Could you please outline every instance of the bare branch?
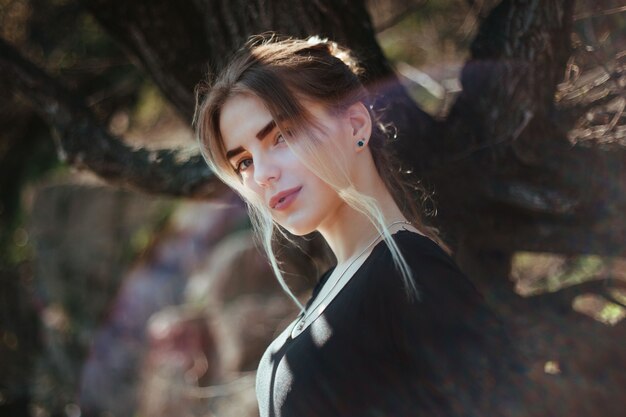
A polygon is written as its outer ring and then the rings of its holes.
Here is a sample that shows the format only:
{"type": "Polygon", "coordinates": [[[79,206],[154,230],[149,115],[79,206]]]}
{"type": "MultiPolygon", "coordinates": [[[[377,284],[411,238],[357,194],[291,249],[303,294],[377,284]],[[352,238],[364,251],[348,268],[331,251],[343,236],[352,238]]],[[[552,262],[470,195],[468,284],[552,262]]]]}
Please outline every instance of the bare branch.
{"type": "Polygon", "coordinates": [[[570,58],[567,68],[565,81],[559,85],[555,98],[560,116],[565,118],[575,127],[567,133],[568,141],[574,145],[591,146],[598,146],[604,149],[612,148],[619,149],[626,145],[626,118],[624,112],[626,105],[626,92],[624,88],[626,84],[626,65],[620,62],[624,52],[619,53],[612,59],[607,62],[599,58],[594,48],[588,45],[583,47],[581,43],[577,49],[578,53],[570,58]],[[576,59],[580,54],[585,58],[590,58],[597,63],[597,67],[583,71],[576,65],[576,59]]]}
{"type": "Polygon", "coordinates": [[[416,0],[408,2],[404,1],[400,2],[389,1],[379,2],[375,0],[368,0],[366,4],[370,14],[372,17],[375,31],[378,33],[382,32],[398,23],[410,14],[416,11],[427,3],[427,0],[416,0]]]}
{"type": "Polygon", "coordinates": [[[626,6],[623,6],[615,8],[592,12],[587,12],[579,13],[572,18],[576,21],[585,19],[590,18],[602,16],[606,16],[614,14],[626,12],[626,6]]]}
{"type": "Polygon", "coordinates": [[[66,88],[42,70],[24,58],[10,45],[0,39],[0,82],[29,101],[40,115],[53,127],[60,157],[78,169],[87,168],[109,181],[133,186],[145,191],[171,195],[204,198],[218,196],[224,188],[210,171],[200,155],[188,156],[180,152],[169,150],[152,151],[144,149],[133,149],[108,133],[97,121],[89,109],[66,88]]]}

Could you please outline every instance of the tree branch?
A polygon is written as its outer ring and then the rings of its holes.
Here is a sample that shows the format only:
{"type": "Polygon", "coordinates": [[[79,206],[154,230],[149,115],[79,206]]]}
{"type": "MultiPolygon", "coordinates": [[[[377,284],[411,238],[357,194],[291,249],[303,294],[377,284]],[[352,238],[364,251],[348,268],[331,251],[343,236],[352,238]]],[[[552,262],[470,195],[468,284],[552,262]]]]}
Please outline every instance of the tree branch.
{"type": "Polygon", "coordinates": [[[88,108],[76,97],[56,80],[24,58],[10,45],[0,39],[0,82],[6,87],[18,93],[31,103],[34,108],[54,129],[59,156],[73,166],[80,169],[87,168],[108,181],[134,186],[145,191],[172,195],[204,198],[218,195],[224,187],[210,171],[200,155],[186,156],[180,152],[168,150],[159,150],[133,149],[108,133],[96,120],[88,108]]]}
{"type": "MultiPolygon", "coordinates": [[[[544,305],[552,309],[559,308],[563,310],[571,310],[572,303],[576,297],[590,293],[605,296],[607,289],[607,284],[606,280],[592,280],[566,287],[554,292],[541,294],[527,298],[529,304],[532,306],[544,305]]],[[[610,289],[626,289],[626,283],[619,281],[613,281],[610,286],[610,289]]]]}
{"type": "MultiPolygon", "coordinates": [[[[149,74],[168,99],[186,120],[191,121],[195,104],[193,90],[200,76],[206,69],[206,57],[210,52],[225,54],[225,49],[212,50],[213,46],[203,35],[210,29],[203,27],[202,16],[196,2],[152,1],[148,2],[138,1],[129,2],[122,0],[79,0],[96,19],[126,50],[127,54],[149,74]]],[[[217,43],[225,46],[224,38],[217,43]]]]}
{"type": "Polygon", "coordinates": [[[626,226],[623,220],[624,205],[606,214],[603,209],[586,217],[582,216],[570,216],[557,220],[553,217],[547,216],[525,216],[511,210],[499,210],[495,213],[489,210],[482,211],[480,221],[470,224],[465,231],[471,238],[473,245],[486,248],[496,248],[500,250],[518,251],[547,252],[575,255],[586,254],[596,254],[608,256],[624,256],[626,252],[626,226]]]}
{"type": "Polygon", "coordinates": [[[504,0],[492,10],[481,26],[471,48],[472,58],[465,64],[461,78],[463,89],[448,116],[441,146],[449,150],[449,158],[453,161],[467,158],[477,151],[500,144],[512,143],[522,135],[532,119],[548,117],[553,106],[555,89],[562,76],[570,51],[570,41],[573,0],[553,0],[542,2],[519,0],[504,0]]]}
{"type": "Polygon", "coordinates": [[[462,167],[456,170],[454,166],[440,172],[434,180],[438,186],[442,220],[478,245],[510,251],[523,250],[549,251],[567,253],[600,253],[607,254],[626,251],[626,225],[623,214],[626,210],[626,146],[613,145],[612,150],[607,151],[597,146],[593,147],[572,146],[565,138],[554,138],[560,133],[552,129],[537,137],[526,136],[518,141],[515,148],[510,147],[501,159],[507,162],[488,170],[489,160],[474,167],[462,167]],[[455,180],[445,182],[446,178],[455,180]]]}

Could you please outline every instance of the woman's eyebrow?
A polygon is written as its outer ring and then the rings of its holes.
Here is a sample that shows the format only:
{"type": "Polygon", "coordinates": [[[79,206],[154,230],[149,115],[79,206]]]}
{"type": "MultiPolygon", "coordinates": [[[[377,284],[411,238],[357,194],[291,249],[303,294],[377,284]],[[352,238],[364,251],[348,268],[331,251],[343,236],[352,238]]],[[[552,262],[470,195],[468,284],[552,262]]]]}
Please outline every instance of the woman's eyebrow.
{"type": "Polygon", "coordinates": [[[276,126],[276,121],[272,120],[256,134],[256,136],[261,142],[276,126]]]}
{"type": "MultiPolygon", "coordinates": [[[[276,126],[276,121],[272,120],[266,124],[256,135],[257,139],[261,141],[270,133],[273,131],[276,126]]],[[[239,154],[244,152],[244,148],[240,146],[236,148],[226,152],[226,156],[227,160],[229,160],[239,154]]]]}

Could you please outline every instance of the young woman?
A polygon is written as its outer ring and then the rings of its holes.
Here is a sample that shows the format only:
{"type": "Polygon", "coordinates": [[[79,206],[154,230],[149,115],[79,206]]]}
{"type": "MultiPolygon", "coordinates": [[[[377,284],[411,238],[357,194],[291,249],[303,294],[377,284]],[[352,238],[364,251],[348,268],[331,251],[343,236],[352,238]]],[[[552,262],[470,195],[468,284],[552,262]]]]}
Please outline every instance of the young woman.
{"type": "Polygon", "coordinates": [[[257,394],[261,417],[350,416],[474,416],[523,415],[516,405],[510,378],[517,372],[515,355],[497,319],[487,309],[481,296],[456,265],[435,229],[424,224],[415,196],[416,186],[404,182],[390,153],[386,129],[372,109],[369,93],[360,81],[361,70],[348,51],[331,42],[314,38],[302,40],[266,36],[253,38],[237,53],[216,79],[199,89],[195,123],[204,156],[211,169],[246,200],[253,224],[281,285],[301,309],[301,313],[268,348],[260,362],[257,375],[257,394]],[[321,276],[306,307],[301,305],[285,283],[271,244],[278,232],[288,239],[318,231],[335,254],[337,264],[321,276]]]}

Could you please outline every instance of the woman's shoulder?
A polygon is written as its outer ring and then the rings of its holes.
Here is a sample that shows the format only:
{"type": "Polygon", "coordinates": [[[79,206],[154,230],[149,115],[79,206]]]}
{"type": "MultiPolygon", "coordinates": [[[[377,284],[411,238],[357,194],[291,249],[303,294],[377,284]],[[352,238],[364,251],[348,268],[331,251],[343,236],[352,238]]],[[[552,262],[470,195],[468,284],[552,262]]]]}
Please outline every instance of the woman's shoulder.
{"type": "MultiPolygon", "coordinates": [[[[423,267],[436,265],[449,268],[457,272],[462,273],[454,259],[440,246],[432,239],[422,234],[407,230],[400,230],[392,235],[393,239],[409,266],[418,270],[417,273],[423,267]]],[[[379,263],[384,263],[392,258],[391,250],[385,241],[381,241],[377,246],[380,246],[377,256],[379,263]]]]}
{"type": "MultiPolygon", "coordinates": [[[[405,260],[411,272],[413,281],[418,289],[431,295],[440,295],[451,292],[478,295],[478,291],[466,274],[461,270],[454,259],[434,241],[425,235],[406,230],[401,230],[392,235],[393,239],[405,260]]],[[[384,278],[386,285],[392,284],[394,288],[399,281],[389,278],[402,276],[387,244],[382,240],[377,252],[373,258],[370,271],[380,278],[384,278]]]]}
{"type": "Polygon", "coordinates": [[[448,253],[432,239],[423,234],[404,229],[393,234],[394,241],[404,250],[410,251],[413,249],[422,253],[445,258],[446,259],[453,260],[448,253]]]}

